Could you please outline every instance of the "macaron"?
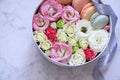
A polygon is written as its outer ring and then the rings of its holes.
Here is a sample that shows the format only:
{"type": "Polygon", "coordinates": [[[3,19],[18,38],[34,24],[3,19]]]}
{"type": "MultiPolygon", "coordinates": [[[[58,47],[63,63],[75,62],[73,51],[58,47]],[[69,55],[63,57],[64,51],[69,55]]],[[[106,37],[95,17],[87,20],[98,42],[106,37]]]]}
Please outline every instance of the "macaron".
{"type": "Polygon", "coordinates": [[[109,17],[105,15],[101,15],[97,12],[96,12],[91,16],[90,20],[93,28],[96,29],[103,29],[109,22],[109,17]]]}
{"type": "Polygon", "coordinates": [[[90,2],[86,4],[81,11],[81,18],[83,19],[90,20],[90,18],[96,11],[96,9],[92,2],[90,2]]]}
{"type": "Polygon", "coordinates": [[[90,21],[93,22],[93,21],[96,17],[100,15],[98,12],[96,12],[91,16],[90,21]]]}
{"type": "Polygon", "coordinates": [[[73,8],[79,12],[80,14],[82,9],[87,3],[88,3],[92,0],[73,0],[72,3],[73,8]]]}
{"type": "Polygon", "coordinates": [[[56,0],[57,2],[61,4],[66,5],[72,4],[72,1],[74,0],[56,0]]]}

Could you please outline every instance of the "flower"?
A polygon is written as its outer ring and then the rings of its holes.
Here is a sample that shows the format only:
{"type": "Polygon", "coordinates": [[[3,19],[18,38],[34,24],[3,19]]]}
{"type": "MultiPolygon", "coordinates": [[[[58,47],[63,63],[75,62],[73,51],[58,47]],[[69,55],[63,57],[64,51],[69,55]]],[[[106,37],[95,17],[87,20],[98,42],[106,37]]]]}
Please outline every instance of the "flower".
{"type": "Polygon", "coordinates": [[[57,28],[62,28],[63,27],[65,23],[64,20],[61,19],[57,21],[57,28]]]}
{"type": "Polygon", "coordinates": [[[72,45],[73,46],[76,42],[77,44],[78,39],[74,36],[69,36],[68,39],[68,44],[72,45]]]}
{"type": "Polygon", "coordinates": [[[48,40],[46,35],[45,35],[43,31],[35,31],[34,33],[34,37],[36,41],[36,42],[40,42],[39,47],[43,49],[43,50],[47,50],[50,49],[51,45],[52,47],[52,43],[48,40]]]}
{"type": "Polygon", "coordinates": [[[91,33],[93,29],[91,25],[90,21],[84,20],[79,20],[76,24],[77,31],[75,35],[79,38],[86,38],[87,39],[90,34],[91,33]]]}
{"type": "Polygon", "coordinates": [[[69,65],[77,65],[84,64],[86,60],[85,55],[82,49],[78,49],[74,55],[73,53],[69,61],[69,65]]]}
{"type": "Polygon", "coordinates": [[[40,31],[38,30],[44,30],[48,27],[49,23],[49,22],[50,21],[45,18],[39,13],[38,13],[34,15],[32,25],[34,30],[40,31]]]}
{"type": "Polygon", "coordinates": [[[57,43],[54,43],[50,50],[50,55],[51,59],[55,60],[53,61],[59,61],[57,62],[68,60],[70,57],[72,53],[72,46],[71,46],[67,44],[61,43],[55,42],[57,43]]]}
{"type": "Polygon", "coordinates": [[[76,42],[72,47],[72,51],[73,53],[77,51],[79,48],[79,46],[76,42]]]}
{"type": "Polygon", "coordinates": [[[57,27],[57,26],[56,22],[54,22],[50,23],[50,25],[51,27],[56,29],[57,27]]]}
{"type": "Polygon", "coordinates": [[[110,29],[110,25],[107,25],[103,28],[107,31],[111,30],[110,29]]]}
{"type": "Polygon", "coordinates": [[[64,7],[64,11],[62,15],[62,19],[66,21],[66,22],[73,23],[79,20],[80,18],[79,12],[75,10],[73,9],[75,8],[73,8],[69,5],[64,7]]]}
{"type": "Polygon", "coordinates": [[[63,43],[68,41],[68,39],[67,35],[62,29],[58,29],[57,35],[57,39],[59,42],[63,42],[63,43]]]}
{"type": "Polygon", "coordinates": [[[101,30],[97,30],[92,32],[88,39],[89,45],[91,49],[92,49],[96,52],[101,52],[105,47],[107,43],[109,38],[109,34],[106,30],[102,29],[101,30]]]}
{"type": "Polygon", "coordinates": [[[66,35],[72,36],[70,35],[74,35],[75,31],[76,31],[75,26],[74,24],[66,24],[63,26],[63,30],[68,34],[66,35]]]}
{"type": "Polygon", "coordinates": [[[36,41],[37,42],[41,42],[47,39],[47,37],[44,33],[43,31],[34,31],[34,37],[36,41]]]}
{"type": "Polygon", "coordinates": [[[45,33],[47,37],[51,42],[55,42],[56,40],[56,38],[57,30],[49,26],[45,31],[45,33]]]}
{"type": "Polygon", "coordinates": [[[87,48],[89,44],[87,40],[82,38],[79,40],[79,46],[83,49],[87,48]]]}
{"type": "Polygon", "coordinates": [[[50,56],[50,50],[46,50],[45,53],[45,55],[50,56]]]}
{"type": "Polygon", "coordinates": [[[44,18],[45,16],[48,20],[52,21],[56,21],[61,17],[63,10],[62,5],[58,3],[54,0],[48,0],[44,1],[45,2],[41,5],[40,9],[40,13],[41,12],[43,16],[44,14],[44,18]]]}
{"type": "Polygon", "coordinates": [[[44,50],[47,50],[51,48],[52,44],[49,40],[46,40],[39,43],[41,44],[38,46],[44,50]]]}
{"type": "Polygon", "coordinates": [[[96,53],[91,49],[88,48],[84,49],[84,53],[86,57],[86,60],[91,60],[95,58],[96,57],[96,53]]]}

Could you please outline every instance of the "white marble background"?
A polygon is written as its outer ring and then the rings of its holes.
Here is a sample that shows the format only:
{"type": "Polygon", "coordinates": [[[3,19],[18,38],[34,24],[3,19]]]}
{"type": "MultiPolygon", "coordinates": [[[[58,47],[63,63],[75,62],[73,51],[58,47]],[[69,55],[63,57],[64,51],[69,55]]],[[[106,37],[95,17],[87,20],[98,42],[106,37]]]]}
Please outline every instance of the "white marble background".
{"type": "MultiPolygon", "coordinates": [[[[36,8],[41,1],[42,0],[0,0],[0,80],[93,80],[93,78],[91,75],[93,68],[94,63],[90,64],[87,66],[75,69],[62,68],[54,65],[55,64],[52,64],[42,57],[34,42],[32,37],[31,26],[31,22],[33,14],[36,8]]],[[[104,76],[105,76],[106,80],[120,80],[120,70],[119,65],[120,67],[120,60],[119,62],[120,56],[119,52],[120,50],[120,46],[118,45],[118,47],[116,55],[113,60],[109,68],[106,72],[104,76]]],[[[120,19],[120,9],[119,11],[120,5],[120,0],[104,0],[104,2],[110,4],[115,12],[120,19]]],[[[119,25],[120,21],[119,19],[116,27],[116,31],[118,43],[119,45],[120,43],[120,39],[119,35],[120,33],[120,29],[119,25]]]]}

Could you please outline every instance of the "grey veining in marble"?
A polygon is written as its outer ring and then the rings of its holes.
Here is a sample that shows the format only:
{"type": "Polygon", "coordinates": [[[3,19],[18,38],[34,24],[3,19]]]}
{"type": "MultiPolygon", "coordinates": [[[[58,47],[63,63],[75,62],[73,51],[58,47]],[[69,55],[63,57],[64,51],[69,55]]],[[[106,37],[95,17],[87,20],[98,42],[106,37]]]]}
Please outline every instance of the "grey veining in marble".
{"type": "MultiPolygon", "coordinates": [[[[87,66],[74,69],[62,68],[55,65],[49,62],[45,59],[44,59],[35,45],[35,44],[32,37],[31,26],[32,17],[36,8],[39,4],[42,1],[40,0],[0,0],[0,80],[93,80],[93,78],[91,75],[92,71],[94,67],[94,63],[88,64],[87,66]]],[[[119,59],[120,57],[119,51],[120,51],[119,45],[118,46],[118,47],[116,55],[113,60],[109,68],[104,74],[106,80],[120,80],[120,73],[119,69],[120,63],[119,59]]],[[[104,2],[110,4],[116,13],[119,17],[120,19],[120,11],[118,10],[120,6],[119,4],[120,2],[119,0],[104,0],[104,2]]],[[[118,25],[117,23],[116,31],[118,43],[119,44],[120,44],[120,38],[119,36],[120,32],[120,28],[119,26],[120,20],[118,20],[118,25]]]]}

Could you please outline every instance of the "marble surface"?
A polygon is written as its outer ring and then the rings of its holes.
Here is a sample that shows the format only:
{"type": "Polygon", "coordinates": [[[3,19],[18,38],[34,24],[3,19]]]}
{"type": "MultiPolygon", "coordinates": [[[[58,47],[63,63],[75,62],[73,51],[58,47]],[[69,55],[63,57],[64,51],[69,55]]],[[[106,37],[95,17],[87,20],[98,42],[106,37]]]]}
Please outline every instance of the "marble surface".
{"type": "MultiPolygon", "coordinates": [[[[64,68],[59,67],[49,62],[45,59],[44,59],[35,45],[35,44],[32,37],[31,26],[32,17],[35,10],[41,1],[42,0],[22,0],[24,1],[18,0],[0,0],[0,80],[93,80],[92,73],[95,63],[88,64],[87,66],[82,67],[74,69],[64,68]]],[[[107,70],[104,75],[106,79],[107,80],[120,80],[120,69],[119,71],[120,61],[119,62],[120,55],[119,53],[120,49],[120,45],[118,45],[118,48],[115,56],[110,66],[107,70]]],[[[120,11],[118,10],[120,7],[119,2],[120,4],[120,1],[118,0],[106,0],[102,1],[104,2],[111,5],[113,9],[116,13],[119,18],[120,18],[120,11]]],[[[120,44],[120,38],[119,36],[120,32],[120,28],[119,26],[120,20],[118,20],[118,22],[116,26],[116,31],[118,44],[120,44]]]]}

